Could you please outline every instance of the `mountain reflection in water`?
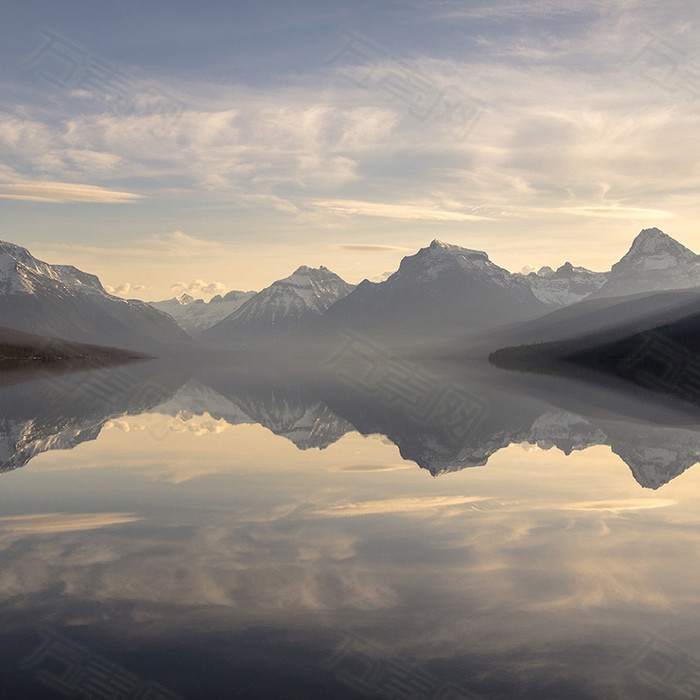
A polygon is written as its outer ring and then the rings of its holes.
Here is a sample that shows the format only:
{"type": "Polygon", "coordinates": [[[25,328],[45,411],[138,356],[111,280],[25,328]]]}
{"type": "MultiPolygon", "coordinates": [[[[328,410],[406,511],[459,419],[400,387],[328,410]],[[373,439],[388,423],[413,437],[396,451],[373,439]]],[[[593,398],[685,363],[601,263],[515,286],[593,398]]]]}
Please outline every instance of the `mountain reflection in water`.
{"type": "Polygon", "coordinates": [[[656,489],[695,464],[700,454],[700,415],[694,407],[670,402],[645,392],[598,386],[557,377],[530,377],[497,370],[483,363],[464,364],[427,362],[374,354],[379,350],[364,341],[354,341],[311,374],[307,367],[289,367],[284,371],[262,364],[237,369],[215,366],[204,369],[156,361],[33,378],[0,389],[0,472],[24,466],[37,454],[51,449],[68,449],[98,436],[104,424],[125,415],[156,414],[170,415],[182,422],[206,415],[231,425],[258,424],[292,442],[299,450],[328,447],[350,432],[384,435],[397,446],[403,459],[413,461],[434,475],[487,464],[491,456],[508,445],[525,443],[545,449],[555,447],[565,453],[605,444],[626,463],[641,486],[656,489]]]}
{"type": "Polygon", "coordinates": [[[699,602],[696,588],[700,479],[692,469],[700,450],[700,431],[692,407],[624,387],[583,384],[572,379],[506,373],[484,363],[460,364],[394,357],[360,338],[353,338],[315,368],[254,364],[237,370],[153,361],[54,376],[35,376],[0,388],[0,466],[6,506],[0,520],[1,684],[12,697],[114,696],[160,698],[297,697],[535,698],[679,697],[700,680],[699,602]]]}

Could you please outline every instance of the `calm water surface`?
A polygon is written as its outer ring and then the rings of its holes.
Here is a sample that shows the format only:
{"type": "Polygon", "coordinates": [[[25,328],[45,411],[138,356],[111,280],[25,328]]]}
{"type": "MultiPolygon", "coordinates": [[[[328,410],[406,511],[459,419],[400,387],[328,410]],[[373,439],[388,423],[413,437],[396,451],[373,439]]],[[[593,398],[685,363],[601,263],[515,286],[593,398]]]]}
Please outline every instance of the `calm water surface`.
{"type": "Polygon", "coordinates": [[[652,401],[543,380],[539,384],[476,370],[401,365],[369,380],[366,370],[346,366],[332,381],[256,373],[204,372],[146,363],[129,367],[38,378],[0,388],[1,432],[0,603],[0,687],[7,698],[440,698],[684,698],[700,696],[700,470],[694,469],[700,442],[695,416],[652,401]]]}

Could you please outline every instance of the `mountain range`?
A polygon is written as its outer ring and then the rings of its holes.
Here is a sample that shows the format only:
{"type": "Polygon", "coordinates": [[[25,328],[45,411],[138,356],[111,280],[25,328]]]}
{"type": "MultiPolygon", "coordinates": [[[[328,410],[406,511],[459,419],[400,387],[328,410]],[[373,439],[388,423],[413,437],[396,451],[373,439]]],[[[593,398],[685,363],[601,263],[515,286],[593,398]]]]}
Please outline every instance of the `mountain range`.
{"type": "Polygon", "coordinates": [[[536,318],[547,311],[546,305],[535,296],[527,281],[492,263],[485,252],[458,247],[435,240],[429,246],[403,259],[398,270],[383,282],[375,283],[365,280],[351,293],[334,304],[324,316],[319,325],[326,329],[348,329],[395,341],[410,338],[462,335],[474,328],[482,329],[492,325],[536,318]]]}
{"type": "Polygon", "coordinates": [[[70,265],[50,265],[32,256],[27,249],[7,242],[0,242],[0,325],[17,330],[75,342],[119,347],[127,350],[156,354],[184,349],[192,345],[191,339],[171,317],[138,300],[124,300],[107,292],[96,276],[81,271],[70,265]]]}
{"type": "Polygon", "coordinates": [[[583,300],[604,286],[608,278],[608,273],[594,272],[582,267],[575,267],[569,261],[560,267],[556,271],[547,266],[540,268],[538,272],[531,272],[525,276],[525,280],[539,300],[552,307],[569,305],[583,300]]]}
{"type": "Polygon", "coordinates": [[[700,266],[697,255],[658,229],[652,228],[640,232],[623,258],[607,272],[594,272],[567,262],[556,270],[545,268],[526,275],[511,272],[493,263],[485,252],[461,247],[435,240],[428,246],[403,259],[397,271],[381,282],[365,280],[354,288],[325,268],[314,271],[304,267],[253,296],[228,316],[197,335],[200,341],[213,347],[263,346],[282,339],[306,341],[348,331],[359,332],[396,347],[410,342],[443,341],[471,336],[482,336],[504,327],[518,328],[519,335],[527,332],[530,325],[561,309],[577,309],[583,304],[604,306],[610,299],[632,295],[647,295],[662,290],[685,289],[700,286],[700,266]],[[323,277],[331,292],[324,297],[319,295],[310,274],[323,277]]]}
{"type": "Polygon", "coordinates": [[[316,319],[321,317],[339,300],[351,293],[354,287],[323,266],[319,268],[301,266],[288,277],[278,281],[254,295],[227,317],[200,333],[198,337],[204,343],[215,346],[234,347],[276,343],[285,340],[293,333],[302,332],[316,319]]]}
{"type": "Polygon", "coordinates": [[[218,294],[208,302],[198,299],[186,294],[163,301],[155,302],[148,302],[150,306],[170,315],[180,327],[193,337],[222,320],[238,309],[242,304],[255,295],[256,291],[231,291],[224,295],[218,294]]]}
{"type": "Polygon", "coordinates": [[[641,230],[626,254],[607,272],[594,272],[567,262],[556,270],[546,267],[528,274],[513,273],[493,263],[485,252],[436,241],[402,260],[398,270],[379,283],[365,280],[355,287],[326,268],[298,267],[293,273],[258,292],[233,291],[207,302],[187,296],[156,302],[129,301],[108,293],[96,276],[67,265],[50,265],[33,257],[24,247],[0,242],[0,326],[76,342],[113,346],[158,355],[206,349],[223,351],[276,347],[282,350],[300,343],[313,346],[317,338],[331,338],[351,330],[397,346],[415,341],[437,343],[471,336],[486,337],[508,331],[510,344],[563,339],[566,327],[579,334],[617,323],[654,306],[654,293],[700,287],[700,257],[658,229],[641,230]],[[549,337],[537,337],[535,330],[549,327],[549,337]]]}

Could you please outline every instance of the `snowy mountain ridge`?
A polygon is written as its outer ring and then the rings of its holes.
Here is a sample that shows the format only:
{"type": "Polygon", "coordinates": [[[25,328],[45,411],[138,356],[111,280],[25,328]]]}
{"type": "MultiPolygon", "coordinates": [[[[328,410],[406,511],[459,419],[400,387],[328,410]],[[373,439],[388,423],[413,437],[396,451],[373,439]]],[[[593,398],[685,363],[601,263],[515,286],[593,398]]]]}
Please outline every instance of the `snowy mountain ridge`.
{"type": "Polygon", "coordinates": [[[700,285],[700,257],[686,247],[657,228],[643,229],[634,240],[629,250],[618,262],[613,265],[606,282],[600,289],[593,293],[592,297],[602,297],[619,296],[636,293],[690,288],[700,285]]]}
{"type": "Polygon", "coordinates": [[[607,281],[608,273],[595,272],[583,267],[573,266],[569,261],[555,271],[548,267],[543,267],[537,272],[531,272],[524,276],[525,281],[529,284],[535,296],[543,302],[552,306],[565,306],[581,301],[598,289],[607,281]]]}
{"type": "Polygon", "coordinates": [[[213,345],[240,346],[277,340],[321,317],[327,329],[347,327],[399,337],[473,333],[489,327],[537,318],[549,311],[589,299],[700,287],[700,256],[655,227],[640,231],[623,257],[607,272],[595,272],[567,262],[555,270],[544,266],[536,273],[512,273],[492,262],[486,252],[434,240],[428,246],[403,258],[397,270],[382,281],[351,285],[325,267],[314,268],[302,265],[287,277],[274,282],[259,292],[234,291],[206,302],[186,294],[156,303],[122,299],[107,292],[97,277],[69,265],[51,265],[33,257],[25,247],[0,241],[0,324],[20,330],[81,342],[119,346],[120,340],[129,338],[128,348],[152,352],[164,344],[199,338],[213,345]]]}
{"type": "Polygon", "coordinates": [[[244,345],[250,342],[264,342],[275,340],[315,318],[319,317],[333,304],[350,293],[355,288],[324,266],[316,268],[301,265],[288,277],[278,280],[254,295],[228,316],[202,333],[200,338],[206,342],[229,345],[244,345]]]}
{"type": "Polygon", "coordinates": [[[39,260],[30,254],[26,248],[8,242],[0,241],[0,294],[32,294],[37,292],[38,277],[58,282],[83,293],[96,292],[107,295],[97,276],[82,271],[71,265],[52,265],[39,260]]]}
{"type": "Polygon", "coordinates": [[[18,330],[78,342],[111,346],[152,353],[171,347],[182,347],[191,341],[173,319],[139,300],[126,300],[108,293],[95,275],[84,272],[71,265],[51,265],[34,257],[26,248],[7,242],[0,241],[0,324],[18,330]]]}
{"type": "Polygon", "coordinates": [[[652,270],[667,269],[698,264],[698,256],[692,251],[674,239],[657,228],[643,229],[634,240],[628,252],[623,256],[619,262],[613,265],[612,271],[618,271],[622,269],[652,270]]]}
{"type": "Polygon", "coordinates": [[[254,295],[255,291],[232,291],[223,296],[218,294],[207,303],[202,299],[196,299],[186,293],[179,297],[157,302],[148,302],[150,306],[170,315],[177,322],[179,326],[193,337],[222,320],[235,311],[244,303],[254,295]]]}
{"type": "MultiPolygon", "coordinates": [[[[404,257],[396,274],[414,274],[418,279],[427,280],[434,280],[447,272],[458,270],[470,273],[477,277],[486,278],[503,288],[522,287],[522,283],[507,270],[496,265],[490,260],[486,252],[462,247],[434,239],[427,248],[420,249],[415,255],[404,257]]],[[[393,274],[386,281],[392,280],[393,274]]]]}

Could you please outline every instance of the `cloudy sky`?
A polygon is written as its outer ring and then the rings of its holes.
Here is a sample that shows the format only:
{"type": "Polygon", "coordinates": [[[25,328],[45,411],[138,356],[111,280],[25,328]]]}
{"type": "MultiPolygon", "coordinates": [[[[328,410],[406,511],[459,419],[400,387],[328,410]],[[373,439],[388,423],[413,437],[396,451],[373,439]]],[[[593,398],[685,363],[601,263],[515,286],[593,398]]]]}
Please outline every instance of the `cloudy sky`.
{"type": "Polygon", "coordinates": [[[303,264],[326,265],[353,283],[395,269],[401,258],[436,238],[489,252],[493,261],[511,270],[572,262],[603,270],[622,256],[639,229],[655,225],[699,251],[700,119],[700,5],[693,0],[459,0],[361,2],[324,0],[166,2],[29,0],[4,7],[0,38],[0,237],[23,245],[48,262],[77,264],[126,296],[160,300],[186,289],[206,297],[218,290],[259,289],[303,264]]]}

